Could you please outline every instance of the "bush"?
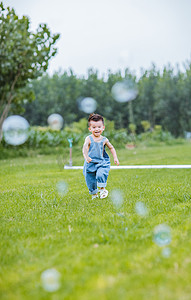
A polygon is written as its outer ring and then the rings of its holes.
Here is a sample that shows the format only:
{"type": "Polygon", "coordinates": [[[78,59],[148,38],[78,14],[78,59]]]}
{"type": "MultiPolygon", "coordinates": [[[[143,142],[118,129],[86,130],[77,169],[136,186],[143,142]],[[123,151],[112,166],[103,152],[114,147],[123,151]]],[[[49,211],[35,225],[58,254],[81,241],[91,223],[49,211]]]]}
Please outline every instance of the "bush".
{"type": "MultiPolygon", "coordinates": [[[[63,130],[57,131],[59,130],[53,130],[48,127],[31,127],[29,131],[28,139],[27,140],[24,144],[19,146],[19,148],[33,148],[33,149],[37,148],[41,148],[47,146],[55,147],[56,146],[62,146],[66,147],[69,145],[68,141],[68,137],[73,139],[73,145],[77,145],[80,139],[84,137],[84,134],[82,133],[77,132],[76,129],[67,128],[63,130]]],[[[12,148],[15,146],[8,145],[3,138],[2,145],[6,148],[12,148]]],[[[17,148],[18,150],[18,145],[17,148]]]]}
{"type": "MultiPolygon", "coordinates": [[[[17,146],[8,145],[3,139],[2,141],[0,158],[12,157],[17,156],[27,156],[30,150],[30,155],[33,155],[32,152],[34,149],[34,153],[43,154],[47,154],[51,153],[53,146],[55,152],[59,152],[64,148],[69,148],[69,144],[68,139],[73,139],[73,146],[77,146],[82,147],[86,136],[89,134],[87,127],[87,119],[83,119],[78,122],[74,122],[70,127],[66,127],[62,130],[53,130],[48,127],[31,127],[29,132],[29,136],[27,140],[23,145],[17,146]],[[9,155],[6,151],[6,149],[9,149],[9,155]]],[[[161,143],[170,144],[178,143],[178,141],[172,136],[170,132],[163,131],[160,125],[156,125],[153,130],[146,131],[143,133],[137,135],[133,133],[128,134],[127,129],[114,130],[114,122],[106,120],[106,129],[103,134],[108,138],[113,145],[117,148],[123,147],[127,144],[131,144],[136,145],[141,144],[145,144],[148,146],[152,146],[157,145],[161,143]]],[[[135,128],[133,127],[131,131],[135,131],[135,128]]],[[[144,126],[149,125],[145,123],[144,126]]]]}

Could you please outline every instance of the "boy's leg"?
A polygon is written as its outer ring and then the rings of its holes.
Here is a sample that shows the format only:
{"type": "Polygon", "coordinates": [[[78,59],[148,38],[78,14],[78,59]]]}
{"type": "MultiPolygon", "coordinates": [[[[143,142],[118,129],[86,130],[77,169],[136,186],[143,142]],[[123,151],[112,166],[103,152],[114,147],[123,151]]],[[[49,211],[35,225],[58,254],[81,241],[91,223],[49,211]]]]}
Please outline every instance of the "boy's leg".
{"type": "Polygon", "coordinates": [[[108,196],[108,192],[105,188],[107,184],[107,180],[109,173],[109,171],[110,167],[99,167],[96,174],[97,182],[97,186],[100,187],[100,198],[102,199],[107,197],[108,196]]]}
{"type": "Polygon", "coordinates": [[[101,188],[105,188],[107,184],[107,180],[109,173],[109,169],[111,168],[107,167],[100,167],[97,169],[96,176],[97,182],[97,186],[101,188]]]}
{"type": "Polygon", "coordinates": [[[97,194],[98,190],[97,186],[96,173],[97,172],[87,172],[86,170],[85,178],[87,186],[89,190],[89,193],[93,195],[97,194]]]}

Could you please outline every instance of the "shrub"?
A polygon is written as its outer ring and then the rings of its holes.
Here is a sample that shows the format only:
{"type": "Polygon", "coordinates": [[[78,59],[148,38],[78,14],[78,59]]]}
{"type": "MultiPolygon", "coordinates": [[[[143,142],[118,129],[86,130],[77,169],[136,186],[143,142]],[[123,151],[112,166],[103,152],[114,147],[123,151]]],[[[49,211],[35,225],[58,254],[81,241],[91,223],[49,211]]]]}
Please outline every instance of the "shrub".
{"type": "MultiPolygon", "coordinates": [[[[73,139],[73,146],[82,146],[85,138],[89,133],[87,127],[87,119],[81,119],[79,123],[75,122],[70,126],[66,126],[63,130],[53,130],[48,127],[31,127],[29,131],[29,136],[27,141],[23,145],[17,146],[12,146],[5,143],[4,138],[1,145],[2,149],[13,149],[10,151],[17,149],[17,152],[23,150],[23,155],[26,151],[26,149],[33,149],[31,150],[39,149],[42,153],[48,151],[47,149],[51,147],[64,147],[68,148],[69,144],[68,139],[73,139]]],[[[106,120],[106,129],[103,134],[108,138],[113,145],[118,148],[120,147],[124,147],[127,143],[135,145],[142,143],[152,146],[160,143],[164,143],[168,144],[177,143],[176,139],[172,136],[170,132],[163,131],[161,125],[156,125],[153,130],[146,131],[138,135],[134,133],[136,128],[133,123],[129,128],[131,129],[131,133],[129,135],[126,129],[122,129],[114,130],[114,122],[106,120]]],[[[145,128],[149,125],[147,121],[144,122],[145,128]]],[[[6,153],[3,150],[2,153],[6,153]]]]}

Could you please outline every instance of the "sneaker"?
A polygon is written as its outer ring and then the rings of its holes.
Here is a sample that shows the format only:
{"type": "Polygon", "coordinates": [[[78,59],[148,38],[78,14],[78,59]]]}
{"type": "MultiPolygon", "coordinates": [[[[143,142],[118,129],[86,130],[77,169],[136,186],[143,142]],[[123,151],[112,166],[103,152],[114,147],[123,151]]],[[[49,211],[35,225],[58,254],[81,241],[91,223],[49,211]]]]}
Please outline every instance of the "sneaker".
{"type": "Polygon", "coordinates": [[[92,200],[93,200],[99,197],[98,194],[94,194],[96,195],[92,195],[92,200]]]}
{"type": "Polygon", "coordinates": [[[105,189],[100,189],[100,199],[103,199],[107,197],[108,195],[108,191],[104,188],[105,189]]]}

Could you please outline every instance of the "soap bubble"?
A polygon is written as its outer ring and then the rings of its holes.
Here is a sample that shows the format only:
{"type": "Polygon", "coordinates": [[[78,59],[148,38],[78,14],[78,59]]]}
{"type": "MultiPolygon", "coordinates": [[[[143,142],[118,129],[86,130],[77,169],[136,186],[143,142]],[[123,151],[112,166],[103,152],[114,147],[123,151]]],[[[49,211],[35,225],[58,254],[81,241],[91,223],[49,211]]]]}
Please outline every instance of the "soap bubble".
{"type": "Polygon", "coordinates": [[[64,121],[62,116],[58,114],[54,113],[56,114],[52,114],[48,117],[47,121],[48,123],[51,128],[51,129],[56,130],[60,130],[63,126],[64,121]]]}
{"type": "Polygon", "coordinates": [[[2,129],[3,131],[3,135],[6,142],[7,143],[15,146],[23,144],[28,138],[29,132],[29,125],[28,121],[24,118],[18,115],[12,115],[5,119],[5,120],[3,123],[2,129]]]}
{"type": "Polygon", "coordinates": [[[124,213],[115,213],[120,217],[125,218],[125,217],[124,213]]]}
{"type": "Polygon", "coordinates": [[[115,209],[120,209],[122,207],[123,203],[123,194],[119,189],[116,189],[112,190],[110,194],[111,200],[115,209]]]}
{"type": "Polygon", "coordinates": [[[57,190],[60,195],[61,196],[65,195],[68,191],[68,184],[64,181],[59,181],[56,186],[57,190]]]}
{"type": "Polygon", "coordinates": [[[167,248],[163,248],[162,251],[162,256],[166,258],[169,258],[171,254],[171,252],[170,248],[166,247],[167,248]]]}
{"type": "Polygon", "coordinates": [[[90,97],[88,97],[84,98],[78,99],[78,106],[80,110],[84,112],[89,114],[93,113],[96,109],[97,108],[97,104],[96,100],[90,97]]]}
{"type": "Polygon", "coordinates": [[[137,97],[138,91],[136,84],[131,80],[126,80],[124,81],[118,82],[114,84],[111,90],[112,95],[114,99],[118,102],[127,102],[133,100],[137,97]]]}
{"type": "Polygon", "coordinates": [[[160,246],[164,246],[168,245],[171,241],[171,232],[170,227],[164,224],[161,224],[157,226],[154,229],[154,235],[153,239],[156,244],[160,246]]]}
{"type": "Polygon", "coordinates": [[[139,203],[138,201],[135,205],[135,210],[138,215],[142,216],[146,216],[148,214],[148,210],[144,203],[140,201],[139,203]]]}
{"type": "Polygon", "coordinates": [[[57,270],[52,268],[53,269],[48,269],[43,272],[42,271],[41,277],[42,285],[44,289],[45,290],[49,292],[53,292],[57,291],[60,287],[60,274],[57,270]]]}

